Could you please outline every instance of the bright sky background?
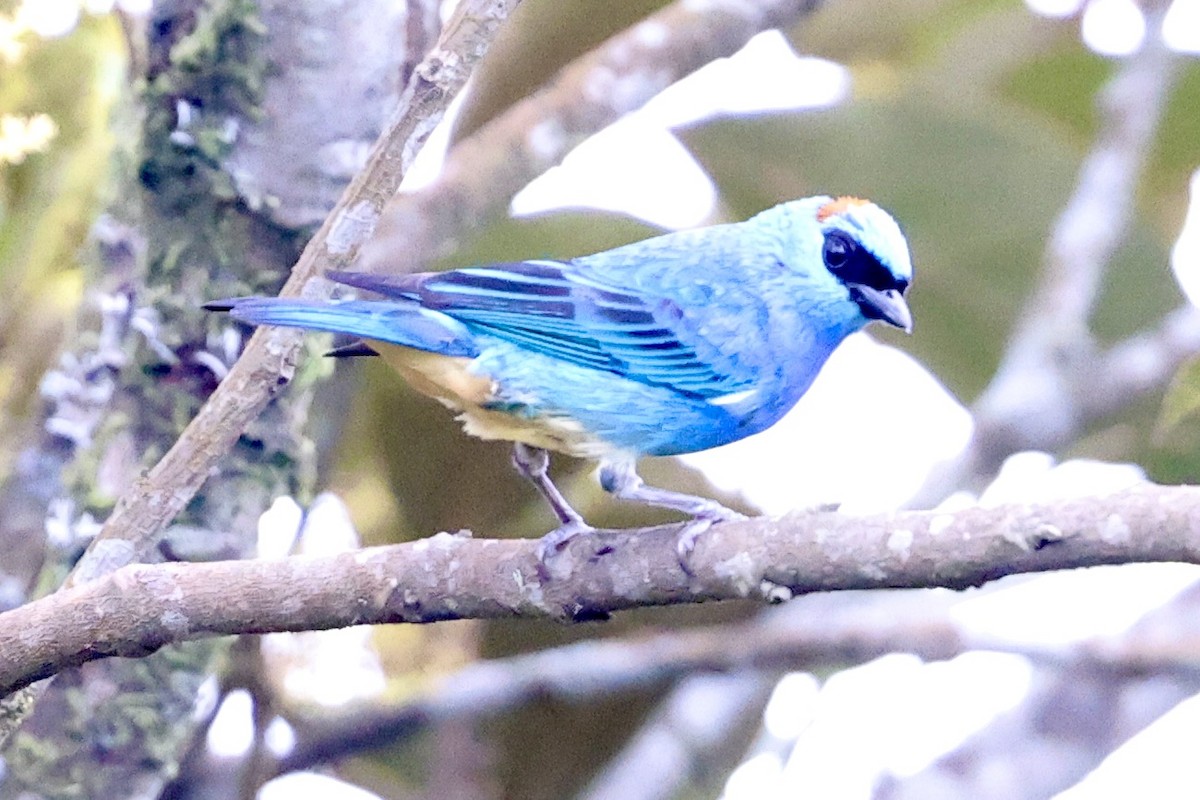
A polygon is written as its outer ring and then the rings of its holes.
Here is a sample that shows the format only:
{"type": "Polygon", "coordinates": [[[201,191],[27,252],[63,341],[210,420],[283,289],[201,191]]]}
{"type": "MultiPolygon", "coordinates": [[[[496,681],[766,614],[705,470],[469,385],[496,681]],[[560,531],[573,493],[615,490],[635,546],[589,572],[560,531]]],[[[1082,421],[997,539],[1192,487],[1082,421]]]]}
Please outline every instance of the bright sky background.
{"type": "MultiPolygon", "coordinates": [[[[769,513],[838,500],[849,513],[896,507],[917,489],[930,466],[957,453],[970,436],[970,416],[918,362],[860,333],[838,351],[792,414],[766,434],[717,450],[684,458],[721,486],[740,491],[769,513]],[[889,419],[904,418],[905,426],[884,426],[884,416],[870,413],[880,385],[888,387],[889,419]],[[890,459],[863,459],[881,439],[888,442],[890,459]]],[[[947,663],[927,664],[900,654],[834,676],[822,685],[809,675],[793,675],[781,682],[767,711],[765,734],[796,745],[761,749],[733,773],[724,800],[757,800],[764,797],[868,798],[875,779],[885,771],[912,774],[1021,699],[1030,682],[1030,667],[1022,657],[971,653],[947,663]]],[[[758,35],[738,56],[712,64],[581,146],[561,164],[521,192],[513,202],[514,214],[531,214],[559,207],[593,207],[629,213],[670,229],[702,224],[713,211],[714,185],[669,132],[671,127],[725,112],[810,108],[839,102],[853,94],[852,76],[838,64],[796,56],[779,33],[758,35]],[[764,83],[747,77],[765,71],[792,78],[764,83]]],[[[1197,579],[1198,568],[1176,565],[1136,565],[1040,576],[980,595],[966,594],[957,611],[964,622],[995,634],[1051,643],[1120,630],[1197,579]]],[[[1200,700],[1182,704],[1105,761],[1092,777],[1059,796],[1064,800],[1138,796],[1194,797],[1193,746],[1200,733],[1200,700]]],[[[357,697],[382,690],[382,675],[364,632],[350,630],[297,639],[284,637],[270,639],[274,657],[302,660],[291,688],[314,701],[334,703],[350,698],[323,695],[321,687],[353,680],[357,697]]],[[[1097,464],[1054,465],[1048,457],[1032,454],[1014,458],[992,496],[1028,496],[1029,491],[1071,494],[1128,484],[1141,478],[1135,467],[1097,464]]],[[[1117,56],[1135,52],[1146,35],[1142,15],[1132,0],[1091,0],[1083,13],[1080,36],[1096,52],[1117,56]]],[[[1192,181],[1192,203],[1186,228],[1172,252],[1174,267],[1190,298],[1200,297],[1200,171],[1192,181]]],[[[321,775],[297,774],[268,783],[262,798],[371,798],[370,794],[321,775]]],[[[79,0],[25,0],[17,11],[18,22],[43,35],[63,34],[78,22],[79,0]]],[[[220,753],[240,753],[249,745],[249,698],[234,696],[225,704],[209,742],[220,753]]],[[[1174,0],[1164,37],[1178,51],[1200,54],[1200,0],[1174,0]]],[[[285,500],[265,516],[261,531],[263,552],[285,552],[301,525],[300,510],[285,500]]],[[[324,498],[309,514],[308,525],[320,524],[325,546],[353,547],[353,530],[337,498],[324,498]]],[[[1075,14],[1084,0],[1026,0],[1033,11],[1050,17],[1075,14]]],[[[436,139],[406,185],[411,189],[434,174],[440,154],[436,139]]],[[[292,733],[285,727],[271,732],[272,748],[286,751],[292,733]]],[[[92,0],[81,5],[89,13],[111,9],[114,0],[92,0]]],[[[145,10],[150,0],[121,0],[125,10],[145,10]]]]}

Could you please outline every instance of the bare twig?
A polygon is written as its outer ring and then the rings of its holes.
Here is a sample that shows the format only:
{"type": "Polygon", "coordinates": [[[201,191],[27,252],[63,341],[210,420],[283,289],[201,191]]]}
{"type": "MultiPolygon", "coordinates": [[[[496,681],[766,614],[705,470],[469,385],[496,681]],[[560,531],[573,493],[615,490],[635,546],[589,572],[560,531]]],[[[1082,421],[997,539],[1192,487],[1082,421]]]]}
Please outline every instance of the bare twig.
{"type": "MultiPolygon", "coordinates": [[[[552,698],[575,702],[653,686],[697,672],[736,672],[758,683],[761,674],[807,665],[837,663],[845,654],[850,637],[834,638],[807,625],[793,632],[759,619],[742,626],[726,626],[667,633],[640,640],[600,640],[584,641],[531,654],[474,663],[445,678],[438,687],[422,697],[393,708],[381,708],[376,704],[339,718],[290,719],[298,729],[298,744],[276,766],[278,774],[305,769],[371,748],[409,738],[447,720],[466,719],[477,721],[501,714],[537,699],[552,698]],[[738,648],[730,647],[731,637],[736,637],[738,648]]],[[[740,694],[739,703],[753,698],[740,694]]]]}
{"type": "Polygon", "coordinates": [[[721,524],[705,534],[693,556],[691,577],[679,568],[674,549],[677,525],[581,537],[553,560],[551,577],[536,561],[536,543],[524,540],[478,540],[446,533],[418,542],[328,556],[196,564],[135,565],[0,615],[0,692],[10,692],[63,668],[111,655],[142,656],[168,643],[222,634],[310,630],[389,622],[430,622],[449,619],[529,617],[579,621],[605,618],[612,612],[636,607],[742,598],[785,600],[802,593],[846,589],[974,586],[1005,575],[1113,563],[1168,561],[1200,563],[1200,488],[1143,485],[1119,493],[1038,506],[1022,505],[967,509],[956,513],[918,512],[861,517],[815,512],[721,524]]]}

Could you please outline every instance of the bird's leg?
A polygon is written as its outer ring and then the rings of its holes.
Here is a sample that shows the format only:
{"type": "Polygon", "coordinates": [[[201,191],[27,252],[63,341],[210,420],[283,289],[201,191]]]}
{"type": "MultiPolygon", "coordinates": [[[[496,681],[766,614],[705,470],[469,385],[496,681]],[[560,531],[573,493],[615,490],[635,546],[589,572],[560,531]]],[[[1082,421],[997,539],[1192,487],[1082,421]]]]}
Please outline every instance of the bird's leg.
{"type": "Polygon", "coordinates": [[[697,540],[715,522],[744,519],[744,516],[711,499],[649,486],[637,474],[634,461],[612,461],[603,463],[600,470],[600,481],[603,489],[619,498],[680,511],[693,517],[693,521],[680,532],[676,544],[680,565],[689,573],[688,561],[697,540]]]}
{"type": "Polygon", "coordinates": [[[512,462],[517,471],[534,484],[559,520],[560,525],[542,537],[538,547],[538,559],[543,562],[578,534],[592,530],[579,513],[572,507],[549,477],[549,456],[547,451],[518,442],[514,444],[512,462]]]}
{"type": "Polygon", "coordinates": [[[601,464],[600,481],[603,489],[621,499],[673,509],[697,518],[719,521],[745,518],[744,516],[711,499],[654,487],[648,486],[637,473],[633,461],[612,461],[601,464]]]}
{"type": "Polygon", "coordinates": [[[572,507],[548,476],[549,456],[546,450],[516,442],[514,446],[512,461],[514,466],[520,474],[532,482],[549,505],[561,524],[586,527],[582,516],[572,507]]]}

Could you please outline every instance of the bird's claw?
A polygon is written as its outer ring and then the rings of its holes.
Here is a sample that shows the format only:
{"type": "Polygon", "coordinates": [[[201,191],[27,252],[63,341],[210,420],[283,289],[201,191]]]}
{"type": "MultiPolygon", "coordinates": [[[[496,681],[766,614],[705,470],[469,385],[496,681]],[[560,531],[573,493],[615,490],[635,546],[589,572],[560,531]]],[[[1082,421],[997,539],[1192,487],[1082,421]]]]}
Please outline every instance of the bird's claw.
{"type": "MultiPolygon", "coordinates": [[[[713,502],[702,509],[698,509],[695,517],[684,524],[677,535],[675,547],[678,564],[689,577],[694,574],[689,562],[698,541],[714,524],[748,519],[744,515],[713,502]]],[[[538,574],[543,580],[550,577],[550,568],[553,561],[569,543],[579,535],[591,533],[596,530],[581,519],[569,521],[542,536],[536,547],[536,553],[538,574]]]]}
{"type": "Polygon", "coordinates": [[[746,516],[713,502],[713,508],[698,515],[683,526],[677,535],[675,548],[678,563],[683,572],[689,576],[695,575],[691,565],[691,558],[698,539],[715,524],[722,522],[745,520],[746,516]]]}
{"type": "Polygon", "coordinates": [[[550,563],[570,541],[580,535],[594,531],[592,527],[581,520],[571,520],[543,535],[538,542],[536,549],[536,555],[539,574],[544,578],[548,577],[550,563]]]}

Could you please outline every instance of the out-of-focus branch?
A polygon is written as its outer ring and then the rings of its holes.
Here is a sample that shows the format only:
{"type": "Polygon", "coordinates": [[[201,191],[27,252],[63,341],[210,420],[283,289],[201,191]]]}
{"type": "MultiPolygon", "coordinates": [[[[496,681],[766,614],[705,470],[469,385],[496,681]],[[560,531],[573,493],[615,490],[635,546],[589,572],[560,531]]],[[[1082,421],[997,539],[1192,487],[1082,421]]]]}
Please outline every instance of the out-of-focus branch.
{"type": "MultiPolygon", "coordinates": [[[[546,696],[571,701],[652,686],[698,672],[732,672],[746,677],[792,670],[833,668],[863,663],[892,652],[909,652],[927,660],[944,660],[974,649],[1026,655],[1042,666],[1073,669],[1106,678],[1169,674],[1182,681],[1200,681],[1195,637],[1180,634],[1176,626],[1156,623],[1187,618],[1155,612],[1128,632],[1094,640],[1058,645],[1033,644],[978,634],[962,624],[951,611],[957,598],[925,593],[876,594],[854,596],[812,595],[766,611],[744,624],[662,633],[646,639],[586,641],[531,654],[473,664],[448,677],[430,693],[395,708],[358,709],[340,718],[315,721],[291,720],[298,728],[298,745],[277,764],[278,773],[307,768],[409,737],[449,719],[484,719],[546,696]]],[[[1196,591],[1191,591],[1180,602],[1195,603],[1196,591]]]]}
{"type": "Polygon", "coordinates": [[[557,163],[582,140],[644,104],[660,91],[715,59],[732,55],[759,31],[790,25],[819,5],[811,0],[678,0],[567,66],[546,89],[518,103],[454,148],[439,180],[426,191],[399,196],[383,215],[375,237],[363,250],[359,267],[372,272],[409,272],[421,268],[432,257],[448,250],[456,238],[505,210],[512,196],[532,179],[557,163]]]}
{"type": "MultiPolygon", "coordinates": [[[[776,682],[776,676],[768,673],[738,671],[721,675],[692,675],[677,686],[615,757],[593,779],[579,796],[581,800],[672,800],[689,787],[717,781],[717,788],[743,754],[746,741],[757,727],[776,682]],[[746,736],[736,736],[742,730],[746,736]]],[[[726,637],[724,647],[730,647],[726,637]]]]}
{"type": "Polygon", "coordinates": [[[1060,443],[1074,425],[1073,419],[1081,358],[1087,360],[1094,348],[1088,324],[1104,275],[1116,250],[1128,231],[1137,185],[1177,70],[1177,62],[1158,35],[1162,25],[1152,25],[1144,48],[1126,61],[1100,95],[1101,126],[1094,147],[1082,164],[1076,189],[1056,223],[1049,239],[1042,275],[1015,330],[995,378],[976,404],[983,448],[988,448],[988,427],[1003,428],[1017,423],[1018,436],[1060,443]],[[1029,391],[1040,383],[1042,391],[1029,391]]]}
{"type": "Polygon", "coordinates": [[[1081,417],[1086,422],[1111,416],[1138,399],[1165,387],[1185,362],[1200,351],[1200,310],[1188,304],[1167,315],[1158,328],[1133,336],[1097,355],[1092,371],[1093,379],[1087,392],[1079,392],[1078,398],[1081,417]],[[1094,380],[1094,376],[1103,376],[1103,380],[1094,380]]]}
{"type": "Polygon", "coordinates": [[[1115,494],[1046,504],[855,517],[836,513],[815,512],[717,525],[702,537],[685,574],[676,561],[677,525],[581,536],[551,562],[551,575],[536,561],[536,541],[480,540],[445,533],[418,542],[328,556],[196,564],[135,565],[0,615],[0,691],[8,693],[63,668],[106,656],[143,656],[169,643],[223,634],[325,629],[359,624],[523,617],[576,621],[602,619],[613,612],[636,607],[744,598],[780,601],[807,592],[867,588],[970,587],[1006,575],[1113,563],[1168,561],[1200,563],[1200,488],[1144,485],[1115,494]]]}
{"type": "Polygon", "coordinates": [[[980,489],[1009,455],[1023,449],[1056,449],[1070,442],[1094,422],[1163,387],[1200,341],[1200,315],[1186,308],[1172,315],[1158,331],[1144,333],[1105,352],[1099,351],[1089,328],[1090,316],[1112,256],[1127,234],[1139,180],[1178,69],[1178,60],[1163,43],[1160,31],[1166,3],[1147,11],[1147,36],[1141,51],[1126,60],[1100,96],[1100,127],[1095,145],[1083,162],[1074,194],[1053,227],[1041,277],[1018,323],[996,374],[972,408],[976,430],[964,454],[935,472],[912,505],[930,507],[958,488],[980,489]]]}
{"type": "Polygon", "coordinates": [[[1036,667],[1032,686],[1023,701],[919,773],[885,778],[874,796],[880,800],[913,800],[931,797],[969,797],[979,800],[1052,797],[1076,784],[1131,737],[1200,688],[1200,645],[1193,622],[1200,607],[1200,584],[1192,584],[1169,602],[1147,614],[1126,631],[1088,641],[1049,647],[1041,646],[1030,652],[1036,667]]]}

